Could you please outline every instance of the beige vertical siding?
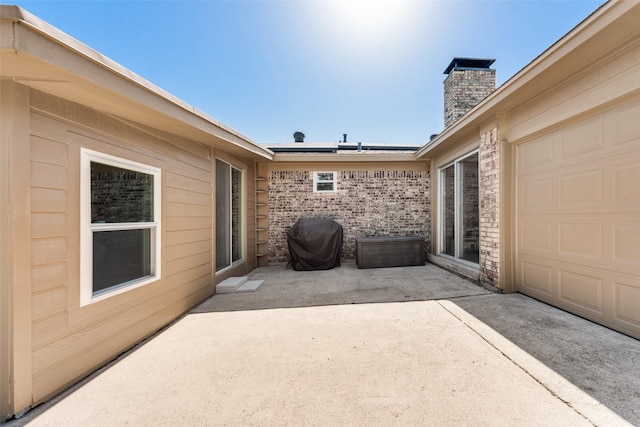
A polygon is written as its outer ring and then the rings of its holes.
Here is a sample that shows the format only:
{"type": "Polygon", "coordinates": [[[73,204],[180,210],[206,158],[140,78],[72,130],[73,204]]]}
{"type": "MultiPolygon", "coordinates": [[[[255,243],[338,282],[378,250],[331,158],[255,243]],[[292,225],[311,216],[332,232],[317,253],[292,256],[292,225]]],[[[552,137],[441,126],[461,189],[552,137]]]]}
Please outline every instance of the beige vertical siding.
{"type": "MultiPolygon", "coordinates": [[[[147,130],[83,107],[36,91],[32,91],[31,128],[30,147],[31,153],[30,176],[31,220],[32,364],[33,378],[32,393],[34,402],[41,401],[100,366],[141,339],[157,330],[214,292],[213,260],[214,256],[213,224],[214,204],[213,154],[210,148],[191,141],[147,130]],[[83,307],[79,306],[79,203],[79,154],[82,147],[161,168],[162,172],[162,275],[161,280],[83,307]]],[[[246,183],[253,182],[253,173],[246,173],[246,183]]],[[[254,258],[249,249],[246,254],[254,258]]]]}

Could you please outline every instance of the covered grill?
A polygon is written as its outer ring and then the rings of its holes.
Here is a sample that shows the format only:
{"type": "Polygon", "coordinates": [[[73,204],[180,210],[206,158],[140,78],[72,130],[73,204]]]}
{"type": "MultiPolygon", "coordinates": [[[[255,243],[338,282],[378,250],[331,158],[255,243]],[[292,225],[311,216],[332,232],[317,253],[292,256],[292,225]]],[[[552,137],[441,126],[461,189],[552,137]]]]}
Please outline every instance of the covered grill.
{"type": "Polygon", "coordinates": [[[295,271],[327,270],[340,266],[340,258],[342,250],[343,236],[342,226],[333,220],[325,218],[301,218],[286,232],[290,255],[289,263],[295,271]]]}

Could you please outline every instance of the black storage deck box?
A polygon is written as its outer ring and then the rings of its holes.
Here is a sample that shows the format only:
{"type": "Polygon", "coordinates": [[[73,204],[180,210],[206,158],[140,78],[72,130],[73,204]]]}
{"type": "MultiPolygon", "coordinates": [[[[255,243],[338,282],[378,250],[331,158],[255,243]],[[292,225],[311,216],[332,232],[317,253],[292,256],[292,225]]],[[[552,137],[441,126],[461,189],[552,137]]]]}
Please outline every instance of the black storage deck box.
{"type": "Polygon", "coordinates": [[[423,237],[416,236],[414,237],[369,237],[356,239],[356,261],[358,268],[371,268],[388,267],[411,266],[425,265],[425,241],[423,237]]]}

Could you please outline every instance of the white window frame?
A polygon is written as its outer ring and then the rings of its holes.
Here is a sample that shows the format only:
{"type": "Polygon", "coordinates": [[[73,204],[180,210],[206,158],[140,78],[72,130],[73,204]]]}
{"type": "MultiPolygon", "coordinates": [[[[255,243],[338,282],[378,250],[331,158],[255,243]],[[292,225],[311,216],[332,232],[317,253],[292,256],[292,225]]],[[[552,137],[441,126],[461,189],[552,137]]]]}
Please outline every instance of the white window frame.
{"type": "Polygon", "coordinates": [[[82,306],[93,303],[154,282],[161,279],[161,170],[155,167],[91,150],[81,148],[80,183],[80,274],[81,278],[80,287],[80,305],[82,306]],[[154,180],[153,200],[154,222],[93,224],[91,220],[91,162],[99,163],[152,175],[154,180]],[[130,230],[143,228],[151,230],[151,245],[152,251],[150,259],[151,275],[120,284],[94,295],[93,288],[93,233],[101,231],[130,230]]]}
{"type": "Polygon", "coordinates": [[[333,193],[337,192],[337,171],[313,171],[313,193],[333,193]],[[332,183],[332,190],[319,190],[317,185],[321,183],[332,183]],[[319,178],[319,174],[330,174],[334,177],[330,180],[323,180],[319,178]]]}
{"type": "Polygon", "coordinates": [[[462,259],[463,247],[463,236],[461,232],[463,225],[463,220],[461,215],[459,214],[461,210],[463,193],[462,188],[462,184],[459,178],[461,175],[461,164],[463,160],[476,154],[478,155],[478,168],[479,166],[479,150],[474,150],[439,168],[439,195],[438,199],[439,205],[438,232],[438,255],[442,256],[473,267],[478,268],[479,264],[462,259]],[[454,194],[455,236],[455,256],[444,253],[445,241],[445,233],[444,224],[446,207],[444,202],[445,194],[445,183],[443,178],[445,170],[454,165],[454,174],[455,178],[454,185],[454,194]]]}

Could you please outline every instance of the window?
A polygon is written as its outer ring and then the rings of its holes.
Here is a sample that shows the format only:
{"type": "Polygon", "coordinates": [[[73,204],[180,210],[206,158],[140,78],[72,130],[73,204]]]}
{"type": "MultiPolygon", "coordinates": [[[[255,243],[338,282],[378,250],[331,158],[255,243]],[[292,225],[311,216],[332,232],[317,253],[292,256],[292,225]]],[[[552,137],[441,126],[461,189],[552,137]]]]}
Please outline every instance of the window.
{"type": "Polygon", "coordinates": [[[337,172],[313,172],[313,185],[314,193],[324,193],[333,192],[337,191],[337,172]]]}
{"type": "Polygon", "coordinates": [[[440,170],[441,215],[440,224],[440,253],[476,264],[479,262],[479,187],[478,164],[478,153],[475,152],[440,170]]]}
{"type": "Polygon", "coordinates": [[[216,160],[216,271],[222,270],[242,259],[242,171],[220,160],[216,160]]]}
{"type": "Polygon", "coordinates": [[[100,153],[83,149],[81,155],[81,305],[86,304],[132,287],[137,287],[160,278],[160,224],[160,169],[100,153]]]}

